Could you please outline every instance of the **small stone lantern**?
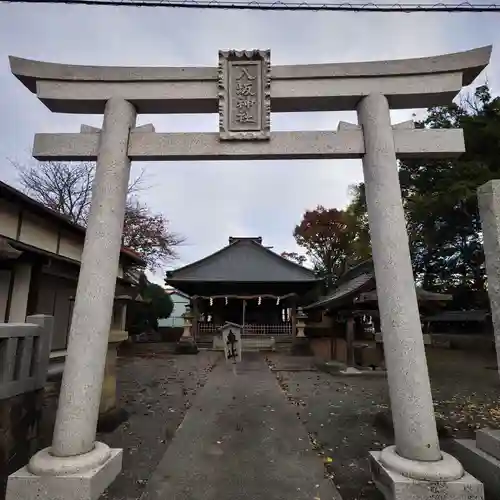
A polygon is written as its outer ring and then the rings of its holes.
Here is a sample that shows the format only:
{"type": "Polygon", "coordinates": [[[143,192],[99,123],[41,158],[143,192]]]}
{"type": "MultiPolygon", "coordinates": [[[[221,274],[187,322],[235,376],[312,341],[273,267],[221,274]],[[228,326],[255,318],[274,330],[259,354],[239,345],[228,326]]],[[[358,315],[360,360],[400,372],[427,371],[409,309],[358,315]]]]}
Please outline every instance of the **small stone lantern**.
{"type": "MultiPolygon", "coordinates": [[[[117,385],[116,365],[117,361],[117,349],[122,342],[128,339],[128,332],[126,328],[127,304],[133,300],[129,295],[121,295],[114,298],[110,327],[108,335],[108,346],[99,410],[98,430],[113,430],[125,417],[125,411],[117,407],[117,395],[116,391],[117,385]]],[[[74,305],[74,297],[70,297],[72,309],[74,305]]]]}
{"type": "Polygon", "coordinates": [[[296,328],[297,332],[296,336],[299,338],[305,338],[305,332],[304,334],[306,324],[305,321],[307,318],[307,314],[303,311],[302,307],[297,308],[296,321],[296,328]]]}
{"type": "Polygon", "coordinates": [[[176,349],[176,353],[181,354],[197,354],[198,350],[197,346],[192,334],[192,330],[193,320],[194,316],[191,310],[191,306],[188,304],[185,306],[186,310],[182,316],[184,320],[184,329],[182,335],[177,344],[176,349]]]}
{"type": "Polygon", "coordinates": [[[185,307],[185,311],[182,316],[184,321],[184,329],[182,334],[182,338],[184,339],[188,339],[192,338],[192,332],[191,334],[192,325],[192,321],[194,317],[194,316],[191,310],[191,307],[188,303],[185,307]]]}
{"type": "Polygon", "coordinates": [[[128,302],[133,301],[131,296],[115,296],[108,340],[108,349],[106,359],[104,378],[102,388],[99,412],[101,425],[108,426],[105,422],[119,420],[121,412],[117,407],[117,398],[116,389],[117,383],[116,372],[117,350],[120,344],[128,338],[128,333],[126,329],[126,322],[127,306],[128,302]]]}
{"type": "Polygon", "coordinates": [[[297,355],[310,355],[310,351],[309,340],[305,335],[305,330],[307,315],[300,306],[299,308],[298,306],[296,316],[296,335],[293,340],[292,349],[292,354],[297,355]]]}

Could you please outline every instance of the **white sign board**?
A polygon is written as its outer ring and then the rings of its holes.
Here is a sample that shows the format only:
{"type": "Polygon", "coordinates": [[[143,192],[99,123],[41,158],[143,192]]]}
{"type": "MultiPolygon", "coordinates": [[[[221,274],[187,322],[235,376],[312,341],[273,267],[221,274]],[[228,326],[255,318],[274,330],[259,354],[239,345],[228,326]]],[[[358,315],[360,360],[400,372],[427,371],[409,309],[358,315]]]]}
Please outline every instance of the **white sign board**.
{"type": "Polygon", "coordinates": [[[241,353],[242,349],[241,336],[241,326],[237,324],[229,322],[222,326],[221,330],[224,349],[226,360],[234,363],[241,362],[241,353]]]}

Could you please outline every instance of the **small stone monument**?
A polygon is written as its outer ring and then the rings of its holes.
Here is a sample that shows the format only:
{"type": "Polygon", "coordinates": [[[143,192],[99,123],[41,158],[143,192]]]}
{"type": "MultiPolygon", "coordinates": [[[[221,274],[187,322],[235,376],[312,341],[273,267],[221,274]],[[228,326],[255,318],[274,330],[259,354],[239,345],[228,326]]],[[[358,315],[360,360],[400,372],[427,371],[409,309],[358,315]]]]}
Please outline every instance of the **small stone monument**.
{"type": "Polygon", "coordinates": [[[241,362],[242,354],[241,356],[242,349],[241,334],[242,326],[235,323],[227,322],[221,327],[222,338],[226,360],[227,361],[231,361],[234,363],[241,362]]]}

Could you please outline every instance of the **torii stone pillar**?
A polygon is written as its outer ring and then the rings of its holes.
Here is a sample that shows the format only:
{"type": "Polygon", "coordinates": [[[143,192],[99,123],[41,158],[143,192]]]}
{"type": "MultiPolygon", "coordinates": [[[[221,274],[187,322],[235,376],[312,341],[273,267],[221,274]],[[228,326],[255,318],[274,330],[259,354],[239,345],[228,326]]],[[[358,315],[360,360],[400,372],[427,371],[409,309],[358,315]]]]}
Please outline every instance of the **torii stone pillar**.
{"type": "Polygon", "coordinates": [[[386,497],[399,499],[414,498],[432,498],[431,494],[438,484],[445,498],[480,498],[483,494],[482,484],[464,471],[459,461],[447,453],[440,451],[422,332],[411,264],[408,237],[406,229],[390,115],[390,109],[386,96],[374,92],[362,99],[357,108],[359,122],[362,126],[365,146],[363,165],[370,232],[389,389],[396,445],[377,452],[371,452],[371,467],[376,484],[386,497]]]}
{"type": "Polygon", "coordinates": [[[492,180],[481,186],[478,190],[478,202],[483,233],[483,242],[487,275],[488,293],[491,309],[497,359],[497,368],[500,377],[500,180],[492,180]]]}
{"type": "MultiPolygon", "coordinates": [[[[405,221],[387,98],[381,94],[371,94],[363,99],[358,107],[358,118],[363,127],[366,154],[362,157],[372,249],[388,379],[390,391],[397,454],[407,459],[428,462],[440,461],[441,459],[422,332],[421,327],[405,221]]],[[[453,475],[455,480],[463,474],[459,465],[453,475]]]]}
{"type": "Polygon", "coordinates": [[[135,123],[136,113],[134,106],[121,98],[111,98],[106,104],[91,205],[68,343],[68,348],[57,413],[52,446],[35,454],[28,465],[19,471],[8,482],[7,499],[30,499],[39,498],[54,500],[92,499],[100,495],[121,470],[122,450],[110,449],[106,444],[95,441],[98,415],[118,266],[130,169],[130,162],[127,152],[130,132],[135,123]],[[38,489],[42,496],[34,496],[38,489]]]}
{"type": "MultiPolygon", "coordinates": [[[[483,242],[487,275],[488,292],[490,303],[493,323],[498,370],[500,376],[500,180],[494,179],[479,187],[477,191],[479,208],[483,233],[483,242]]],[[[453,441],[453,451],[455,455],[473,475],[483,482],[486,494],[492,498],[498,497],[500,490],[500,430],[484,428],[476,431],[475,439],[458,439],[453,441]]]]}

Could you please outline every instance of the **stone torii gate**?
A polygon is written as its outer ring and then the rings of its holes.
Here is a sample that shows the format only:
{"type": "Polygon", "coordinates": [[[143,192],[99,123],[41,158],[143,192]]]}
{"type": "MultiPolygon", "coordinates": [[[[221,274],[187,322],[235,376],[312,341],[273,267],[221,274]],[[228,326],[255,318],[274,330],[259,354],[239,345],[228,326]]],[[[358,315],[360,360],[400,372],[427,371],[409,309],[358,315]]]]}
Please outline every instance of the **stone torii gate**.
{"type": "Polygon", "coordinates": [[[104,115],[102,130],[82,125],[80,133],[36,134],[32,156],[41,160],[96,160],[97,167],[87,230],[52,446],[34,455],[29,464],[9,477],[7,499],[95,500],[121,470],[121,450],[113,450],[95,440],[99,405],[131,160],[156,161],[362,158],[371,237],[396,444],[370,456],[375,482],[388,498],[413,499],[449,498],[478,499],[483,496],[482,484],[465,472],[457,460],[440,450],[439,446],[399,184],[396,158],[457,156],[465,150],[462,129],[432,130],[414,129],[412,121],[391,125],[390,109],[420,108],[449,104],[463,86],[471,83],[489,62],[491,46],[465,52],[427,58],[375,62],[279,66],[270,67],[270,51],[220,51],[218,67],[152,68],[73,66],[10,58],[11,72],[53,112],[104,115]],[[340,123],[337,131],[311,131],[273,132],[270,126],[270,112],[357,110],[359,124],[340,123]],[[138,113],[217,113],[221,114],[219,133],[156,133],[152,125],[135,127],[138,113]]]}

